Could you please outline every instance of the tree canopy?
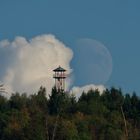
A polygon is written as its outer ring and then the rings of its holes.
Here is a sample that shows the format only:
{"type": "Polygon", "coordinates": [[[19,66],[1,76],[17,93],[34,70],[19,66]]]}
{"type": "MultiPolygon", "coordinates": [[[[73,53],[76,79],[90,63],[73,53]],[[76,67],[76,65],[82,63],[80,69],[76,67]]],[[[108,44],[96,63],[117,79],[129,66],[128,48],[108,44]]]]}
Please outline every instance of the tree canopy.
{"type": "Polygon", "coordinates": [[[89,90],[86,94],[84,91],[77,101],[76,96],[66,93],[62,92],[58,92],[55,88],[53,88],[49,98],[47,98],[46,93],[46,89],[42,86],[37,93],[33,95],[27,96],[27,94],[14,93],[9,99],[5,98],[4,96],[0,95],[0,140],[113,140],[140,140],[140,100],[136,93],[130,94],[124,94],[121,89],[117,89],[113,87],[110,89],[106,89],[101,95],[98,90],[89,90]]]}

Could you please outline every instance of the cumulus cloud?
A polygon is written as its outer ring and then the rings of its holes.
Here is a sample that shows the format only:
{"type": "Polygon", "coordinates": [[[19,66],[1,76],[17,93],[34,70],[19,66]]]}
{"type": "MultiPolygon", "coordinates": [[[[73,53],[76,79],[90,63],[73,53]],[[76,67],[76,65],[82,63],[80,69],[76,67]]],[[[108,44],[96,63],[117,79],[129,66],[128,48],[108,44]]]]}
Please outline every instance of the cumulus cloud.
{"type": "Polygon", "coordinates": [[[92,89],[93,90],[97,90],[98,88],[98,91],[102,94],[105,89],[106,88],[102,85],[98,85],[91,84],[87,85],[80,87],[73,87],[71,90],[71,94],[74,94],[78,99],[80,97],[83,92],[85,92],[85,93],[92,89]]]}
{"type": "MultiPolygon", "coordinates": [[[[47,88],[47,92],[49,95],[54,84],[53,73],[53,71],[51,71],[60,65],[67,70],[68,75],[72,73],[72,70],[70,66],[70,63],[73,57],[73,51],[53,35],[49,34],[51,35],[43,35],[37,36],[29,40],[23,37],[16,37],[13,41],[5,40],[0,41],[0,79],[5,86],[7,92],[12,93],[10,92],[15,92],[17,91],[21,93],[25,92],[29,94],[27,95],[37,92],[37,91],[41,85],[47,88]]],[[[102,93],[105,88],[103,85],[98,85],[90,84],[80,87],[73,87],[70,91],[70,93],[74,93],[77,98],[81,95],[83,91],[87,92],[88,90],[93,89],[93,90],[97,89],[102,93]]],[[[66,90],[70,89],[69,88],[73,83],[73,81],[74,77],[70,76],[67,78],[66,85],[66,90]]]]}
{"type": "MultiPolygon", "coordinates": [[[[16,37],[14,41],[11,42],[7,40],[4,40],[0,42],[0,64],[1,70],[0,77],[2,81],[6,86],[8,91],[13,91],[26,92],[31,94],[37,91],[41,85],[46,87],[47,88],[47,92],[50,93],[51,89],[54,85],[54,81],[52,77],[53,73],[52,69],[54,69],[60,65],[66,69],[67,69],[67,73],[69,74],[73,71],[70,67],[70,62],[73,56],[73,53],[71,49],[66,46],[53,35],[43,35],[32,38],[31,40],[29,40],[25,39],[27,38],[21,37],[16,37]]],[[[69,78],[67,84],[67,89],[70,85],[70,81],[69,78]]]]}

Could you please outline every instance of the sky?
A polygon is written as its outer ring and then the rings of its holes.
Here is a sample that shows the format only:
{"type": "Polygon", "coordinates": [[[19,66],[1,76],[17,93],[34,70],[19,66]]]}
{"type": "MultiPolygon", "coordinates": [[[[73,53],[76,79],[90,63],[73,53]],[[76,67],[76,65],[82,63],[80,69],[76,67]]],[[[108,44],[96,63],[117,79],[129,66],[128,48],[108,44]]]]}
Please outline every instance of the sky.
{"type": "MultiPolygon", "coordinates": [[[[140,84],[139,80],[140,64],[139,60],[140,44],[140,7],[140,0],[58,0],[60,1],[48,0],[0,0],[0,41],[7,40],[8,44],[12,44],[12,42],[16,42],[15,38],[19,36],[24,37],[19,41],[26,39],[27,41],[32,39],[36,40],[35,38],[44,34],[48,35],[55,36],[54,42],[60,43],[63,42],[64,46],[68,49],[70,49],[71,55],[67,59],[64,66],[65,67],[72,70],[72,78],[74,86],[83,86],[91,84],[100,84],[106,87],[114,86],[120,88],[124,91],[130,93],[134,91],[140,96],[140,84]]],[[[9,49],[8,49],[7,53],[3,53],[3,50],[0,50],[0,63],[2,67],[9,67],[14,70],[14,65],[10,67],[10,60],[7,60],[7,57],[12,54],[11,58],[17,59],[15,52],[21,52],[17,50],[13,53],[8,53],[9,49]]],[[[2,77],[4,69],[0,67],[0,79],[2,77]]],[[[48,40],[49,36],[45,36],[43,41],[48,40]]],[[[60,53],[62,56],[66,52],[60,53]]],[[[22,63],[20,61],[16,64],[22,63]]],[[[29,43],[28,45],[33,46],[29,43]]]]}

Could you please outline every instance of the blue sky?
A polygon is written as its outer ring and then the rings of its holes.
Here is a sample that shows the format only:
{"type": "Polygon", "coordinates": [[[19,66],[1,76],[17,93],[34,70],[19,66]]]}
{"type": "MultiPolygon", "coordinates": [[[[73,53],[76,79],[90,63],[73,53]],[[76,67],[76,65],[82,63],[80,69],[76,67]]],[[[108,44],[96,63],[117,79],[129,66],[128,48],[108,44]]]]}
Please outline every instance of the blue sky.
{"type": "MultiPolygon", "coordinates": [[[[13,40],[17,36],[23,36],[29,39],[37,35],[50,33],[53,34],[62,41],[73,50],[76,52],[75,45],[77,41],[82,38],[89,38],[97,40],[104,44],[108,49],[112,55],[113,65],[113,69],[112,74],[109,80],[106,84],[106,86],[112,86],[121,87],[125,91],[131,92],[136,91],[140,96],[140,81],[139,77],[140,67],[139,57],[140,47],[140,7],[140,0],[35,0],[0,0],[0,40],[6,39],[13,40]]],[[[80,72],[76,71],[75,61],[73,58],[71,66],[75,69],[76,73],[80,75],[80,72]]],[[[79,85],[83,82],[77,79],[76,78],[75,84],[79,85]]],[[[82,79],[86,81],[88,79],[82,79]]]]}

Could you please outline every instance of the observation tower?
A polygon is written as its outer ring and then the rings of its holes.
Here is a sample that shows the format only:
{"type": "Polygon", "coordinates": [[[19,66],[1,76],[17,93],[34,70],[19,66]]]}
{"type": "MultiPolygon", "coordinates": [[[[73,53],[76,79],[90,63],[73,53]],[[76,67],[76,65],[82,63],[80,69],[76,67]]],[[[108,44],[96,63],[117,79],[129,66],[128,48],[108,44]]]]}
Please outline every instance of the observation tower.
{"type": "Polygon", "coordinates": [[[55,72],[53,76],[53,77],[55,80],[55,86],[57,90],[57,91],[62,92],[66,91],[65,90],[65,85],[66,73],[65,75],[66,70],[63,68],[59,66],[59,67],[53,70],[55,72]]]}

